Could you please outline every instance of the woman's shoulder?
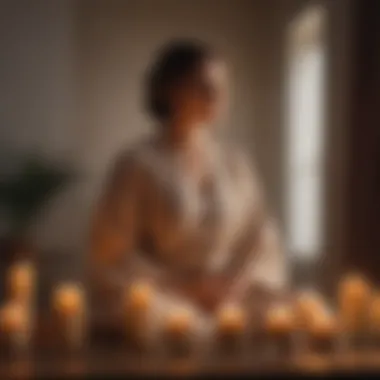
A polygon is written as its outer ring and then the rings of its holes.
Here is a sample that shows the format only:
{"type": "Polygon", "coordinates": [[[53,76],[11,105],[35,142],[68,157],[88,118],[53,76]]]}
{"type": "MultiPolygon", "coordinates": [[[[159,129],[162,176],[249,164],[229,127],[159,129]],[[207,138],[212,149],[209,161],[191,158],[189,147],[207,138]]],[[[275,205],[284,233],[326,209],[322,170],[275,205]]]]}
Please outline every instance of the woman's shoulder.
{"type": "Polygon", "coordinates": [[[147,157],[151,155],[151,151],[153,150],[154,144],[153,140],[149,138],[146,138],[129,144],[126,148],[122,149],[117,153],[115,158],[111,164],[110,171],[111,182],[113,179],[126,180],[126,179],[131,180],[137,179],[137,177],[143,177],[144,168],[145,164],[144,163],[147,159],[147,157]]]}
{"type": "Polygon", "coordinates": [[[145,138],[132,143],[127,147],[123,149],[118,153],[114,162],[115,167],[123,168],[128,169],[137,169],[141,168],[148,157],[150,157],[155,150],[155,140],[151,137],[145,138]]]}

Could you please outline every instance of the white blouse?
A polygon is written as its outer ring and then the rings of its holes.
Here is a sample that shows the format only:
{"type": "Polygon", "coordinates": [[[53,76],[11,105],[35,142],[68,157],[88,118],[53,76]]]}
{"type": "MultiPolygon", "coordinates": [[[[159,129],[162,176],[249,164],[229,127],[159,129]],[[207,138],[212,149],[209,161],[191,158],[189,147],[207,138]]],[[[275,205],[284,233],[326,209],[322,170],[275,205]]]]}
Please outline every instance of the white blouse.
{"type": "Polygon", "coordinates": [[[161,310],[169,311],[174,297],[176,303],[189,301],[175,295],[175,282],[196,279],[198,275],[224,274],[232,278],[231,297],[241,288],[246,289],[249,284],[257,284],[269,289],[284,289],[287,272],[276,229],[266,213],[261,187],[249,162],[239,150],[217,140],[205,132],[194,143],[199,152],[199,158],[202,170],[191,171],[191,162],[184,149],[169,149],[157,139],[145,141],[120,156],[106,185],[104,195],[99,205],[97,224],[92,255],[92,292],[94,307],[100,319],[111,321],[120,311],[121,290],[126,286],[127,281],[146,277],[155,280],[159,289],[161,281],[170,284],[162,293],[161,310]],[[100,249],[101,234],[106,234],[105,241],[114,241],[116,246],[100,249]]]}

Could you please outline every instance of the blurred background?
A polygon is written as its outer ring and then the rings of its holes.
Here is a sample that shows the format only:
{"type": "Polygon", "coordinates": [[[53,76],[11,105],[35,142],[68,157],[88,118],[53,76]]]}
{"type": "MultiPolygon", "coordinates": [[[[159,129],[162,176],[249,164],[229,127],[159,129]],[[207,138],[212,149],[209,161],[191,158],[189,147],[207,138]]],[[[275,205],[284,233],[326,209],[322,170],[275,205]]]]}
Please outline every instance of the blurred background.
{"type": "Polygon", "coordinates": [[[150,132],[152,123],[142,109],[143,77],[152,55],[160,45],[175,37],[196,37],[211,43],[225,55],[231,71],[232,108],[224,129],[225,133],[243,144],[259,167],[271,206],[283,226],[289,260],[296,281],[309,285],[317,284],[330,292],[335,286],[339,274],[348,268],[358,268],[376,281],[380,272],[380,201],[380,21],[380,2],[376,0],[192,0],[33,0],[0,0],[0,170],[1,176],[0,231],[2,239],[0,260],[3,265],[17,250],[34,251],[39,264],[43,290],[59,279],[80,279],[83,273],[89,217],[106,171],[116,153],[150,132]]]}

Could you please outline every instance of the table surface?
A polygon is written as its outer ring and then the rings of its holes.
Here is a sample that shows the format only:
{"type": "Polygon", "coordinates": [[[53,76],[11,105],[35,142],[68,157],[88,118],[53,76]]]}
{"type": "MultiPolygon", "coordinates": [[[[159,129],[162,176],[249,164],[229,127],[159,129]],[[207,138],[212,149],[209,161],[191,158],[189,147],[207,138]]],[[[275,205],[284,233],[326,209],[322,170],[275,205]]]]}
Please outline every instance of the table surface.
{"type": "Polygon", "coordinates": [[[238,350],[211,355],[203,355],[197,352],[179,357],[174,357],[162,352],[158,354],[139,352],[128,347],[118,333],[106,337],[92,334],[92,339],[88,343],[86,347],[79,351],[62,350],[62,345],[55,339],[59,336],[56,325],[47,319],[39,321],[33,347],[23,353],[17,353],[11,350],[0,350],[0,380],[19,378],[32,379],[50,378],[54,379],[87,378],[105,378],[131,375],[144,377],[148,375],[161,376],[171,376],[228,375],[234,376],[238,375],[290,375],[294,378],[312,374],[319,374],[324,375],[342,373],[354,375],[360,373],[380,373],[380,349],[372,349],[334,351],[323,353],[310,352],[286,353],[268,356],[262,355],[262,350],[260,346],[254,350],[238,350]]]}
{"type": "Polygon", "coordinates": [[[191,376],[219,374],[235,376],[238,374],[243,375],[271,375],[269,374],[300,376],[315,374],[323,375],[345,373],[354,375],[361,372],[380,373],[380,352],[334,354],[306,354],[259,361],[252,355],[221,357],[203,360],[192,357],[165,358],[161,357],[152,357],[142,354],[134,354],[120,349],[90,349],[82,353],[32,352],[2,358],[0,362],[0,379],[26,378],[30,379],[51,378],[69,378],[129,375],[142,376],[152,375],[167,376],[191,376]]]}

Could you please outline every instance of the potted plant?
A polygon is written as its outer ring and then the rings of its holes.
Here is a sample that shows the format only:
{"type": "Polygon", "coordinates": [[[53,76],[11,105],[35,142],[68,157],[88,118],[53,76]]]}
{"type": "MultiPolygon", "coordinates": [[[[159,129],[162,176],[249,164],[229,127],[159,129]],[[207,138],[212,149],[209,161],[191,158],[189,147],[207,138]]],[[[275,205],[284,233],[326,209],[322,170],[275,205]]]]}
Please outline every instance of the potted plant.
{"type": "Polygon", "coordinates": [[[22,161],[18,168],[13,172],[6,175],[0,175],[0,209],[3,214],[6,228],[0,237],[0,262],[2,266],[6,266],[15,259],[28,257],[33,251],[33,245],[31,241],[28,237],[28,230],[32,223],[48,202],[68,185],[73,180],[73,173],[71,169],[64,165],[58,164],[36,155],[27,155],[22,161]]]}

